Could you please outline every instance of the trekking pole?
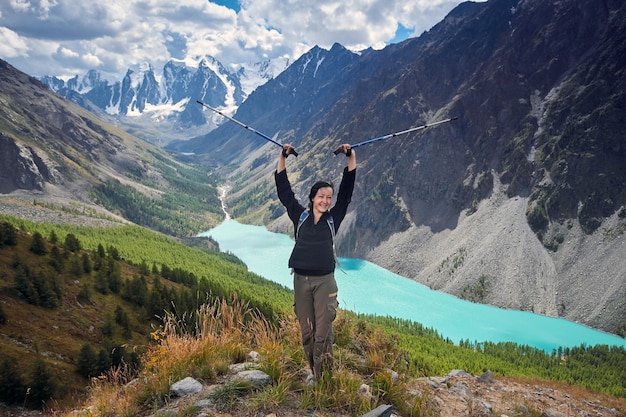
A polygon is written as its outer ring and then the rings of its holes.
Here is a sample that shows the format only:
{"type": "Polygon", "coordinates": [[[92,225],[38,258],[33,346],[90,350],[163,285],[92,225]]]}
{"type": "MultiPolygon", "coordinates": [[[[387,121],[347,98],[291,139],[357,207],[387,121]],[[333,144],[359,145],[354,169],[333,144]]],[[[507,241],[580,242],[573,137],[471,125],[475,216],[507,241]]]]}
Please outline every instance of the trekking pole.
{"type": "MultiPolygon", "coordinates": [[[[437,125],[448,122],[458,119],[458,117],[454,117],[438,121],[433,123],[411,128],[409,129],[386,135],[368,140],[355,144],[351,145],[351,148],[355,148],[358,147],[375,142],[380,141],[415,131],[420,130],[437,125]]],[[[343,152],[341,148],[339,148],[333,152],[336,155],[343,152]]]]}
{"type": "Polygon", "coordinates": [[[262,137],[268,141],[282,148],[283,148],[283,155],[286,157],[291,154],[297,157],[298,153],[292,148],[287,152],[284,148],[283,144],[280,143],[270,137],[235,119],[208,105],[197,99],[197,103],[219,114],[227,119],[256,134],[262,137]]]}

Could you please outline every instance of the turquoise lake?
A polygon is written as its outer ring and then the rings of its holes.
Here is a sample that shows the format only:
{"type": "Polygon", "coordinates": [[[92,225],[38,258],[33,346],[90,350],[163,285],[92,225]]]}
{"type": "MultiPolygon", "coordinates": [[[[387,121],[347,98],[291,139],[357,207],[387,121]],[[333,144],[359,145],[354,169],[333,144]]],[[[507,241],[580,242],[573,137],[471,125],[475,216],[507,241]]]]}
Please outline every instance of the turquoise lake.
{"type": "MultiPolygon", "coordinates": [[[[590,328],[573,322],[532,313],[505,309],[469,302],[429,288],[412,280],[400,276],[369,262],[352,258],[339,258],[345,274],[337,269],[335,275],[339,289],[340,307],[354,312],[407,319],[434,329],[441,335],[458,344],[460,340],[502,342],[508,341],[531,346],[550,352],[559,347],[605,345],[616,345],[626,347],[626,339],[590,328]]],[[[269,280],[293,289],[293,278],[287,265],[293,245],[292,238],[283,234],[273,233],[261,226],[243,225],[231,219],[200,236],[210,236],[218,242],[222,251],[233,253],[247,265],[249,270],[269,280]]]]}

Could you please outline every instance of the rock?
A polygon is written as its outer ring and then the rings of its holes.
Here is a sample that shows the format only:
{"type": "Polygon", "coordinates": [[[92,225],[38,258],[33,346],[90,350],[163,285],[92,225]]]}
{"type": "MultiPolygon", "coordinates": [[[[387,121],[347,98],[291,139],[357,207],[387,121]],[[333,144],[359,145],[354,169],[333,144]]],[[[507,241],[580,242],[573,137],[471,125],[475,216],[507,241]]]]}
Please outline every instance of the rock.
{"type": "Polygon", "coordinates": [[[361,416],[362,417],[390,417],[391,415],[392,410],[392,406],[390,405],[382,405],[361,416]]]}
{"type": "Polygon", "coordinates": [[[156,411],[155,416],[156,417],[175,417],[178,415],[178,411],[177,410],[165,409],[160,409],[156,411]]]}
{"type": "Polygon", "coordinates": [[[388,371],[390,374],[391,381],[394,383],[397,383],[399,380],[399,375],[396,371],[389,369],[388,371]]]}
{"type": "Polygon", "coordinates": [[[462,398],[467,401],[470,401],[472,397],[472,393],[469,387],[464,384],[456,384],[450,388],[450,392],[454,393],[461,397],[462,398]]]}
{"type": "Polygon", "coordinates": [[[260,358],[260,354],[259,353],[255,351],[251,351],[248,355],[248,359],[253,362],[258,362],[260,358]]]}
{"type": "Polygon", "coordinates": [[[495,375],[489,370],[486,371],[486,372],[482,374],[479,378],[479,381],[483,383],[492,383],[496,381],[495,375]]]}
{"type": "Polygon", "coordinates": [[[196,402],[195,402],[194,406],[200,409],[208,408],[209,407],[213,404],[211,400],[207,399],[203,399],[196,402]]]}
{"type": "Polygon", "coordinates": [[[358,391],[358,395],[362,397],[370,398],[372,397],[371,390],[370,386],[366,384],[362,384],[359,388],[358,391]]]}
{"type": "Polygon", "coordinates": [[[446,380],[446,378],[442,377],[437,377],[436,376],[432,377],[424,378],[427,382],[432,388],[438,388],[441,384],[445,384],[446,380]]]}
{"type": "Polygon", "coordinates": [[[201,383],[191,377],[187,377],[175,383],[170,387],[170,391],[171,395],[176,396],[181,396],[190,395],[201,391],[203,386],[201,383]]]}
{"type": "Polygon", "coordinates": [[[256,387],[261,387],[269,385],[273,382],[270,376],[264,372],[259,370],[246,370],[239,372],[234,376],[237,378],[249,381],[256,387]]]}
{"type": "Polygon", "coordinates": [[[447,375],[448,378],[455,377],[470,377],[473,376],[469,373],[463,370],[451,370],[447,375]]]}
{"type": "Polygon", "coordinates": [[[239,363],[230,365],[228,370],[232,373],[236,374],[243,371],[258,368],[258,364],[257,364],[253,362],[246,362],[242,363],[239,363]]]}
{"type": "Polygon", "coordinates": [[[488,417],[492,416],[492,408],[491,404],[481,399],[473,398],[472,397],[471,404],[472,416],[488,417]]]}
{"type": "Polygon", "coordinates": [[[566,415],[556,410],[549,408],[542,412],[541,417],[567,417],[566,415]]]}

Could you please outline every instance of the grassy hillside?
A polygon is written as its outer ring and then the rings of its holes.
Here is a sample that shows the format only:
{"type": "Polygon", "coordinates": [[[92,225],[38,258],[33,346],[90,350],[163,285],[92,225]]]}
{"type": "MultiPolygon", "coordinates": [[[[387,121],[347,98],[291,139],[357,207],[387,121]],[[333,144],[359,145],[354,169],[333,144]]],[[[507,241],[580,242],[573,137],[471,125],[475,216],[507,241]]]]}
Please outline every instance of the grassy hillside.
{"type": "MultiPolygon", "coordinates": [[[[12,398],[32,406],[81,404],[90,384],[85,375],[96,375],[104,363],[112,366],[125,364],[128,376],[144,373],[151,367],[168,331],[203,351],[208,349],[199,323],[211,316],[215,326],[226,326],[225,317],[215,314],[207,316],[208,307],[220,304],[239,305],[280,334],[283,327],[297,326],[291,314],[292,295],[289,290],[251,273],[232,255],[184,245],[178,241],[137,226],[99,228],[37,223],[0,215],[0,222],[15,231],[15,242],[3,238],[0,248],[0,350],[3,356],[0,365],[6,367],[0,378],[0,394],[6,388],[7,375],[18,374],[23,390],[12,398]],[[40,381],[40,391],[25,393],[25,387],[34,387],[40,381]]],[[[457,346],[417,323],[391,318],[356,315],[343,310],[336,324],[336,344],[347,360],[357,355],[400,372],[408,378],[443,375],[454,369],[463,369],[476,375],[490,369],[497,375],[559,381],[626,398],[626,352],[623,348],[583,347],[548,353],[529,347],[512,344],[475,344],[468,341],[457,346]]],[[[246,347],[256,348],[251,345],[228,345],[229,354],[199,367],[197,358],[190,356],[176,359],[184,363],[167,375],[159,375],[133,404],[140,408],[153,406],[152,401],[164,401],[170,383],[179,376],[192,375],[209,379],[215,369],[240,360],[246,347]]],[[[273,346],[277,353],[287,349],[296,361],[302,360],[298,340],[276,339],[273,346]]],[[[173,358],[163,357],[158,362],[171,362],[173,358]]]]}
{"type": "MultiPolygon", "coordinates": [[[[288,290],[248,272],[246,267],[233,256],[212,250],[186,246],[175,240],[137,226],[94,228],[64,225],[40,224],[0,215],[4,230],[0,252],[0,350],[0,368],[6,361],[17,366],[0,376],[0,395],[5,385],[32,387],[34,367],[41,362],[46,363],[51,396],[62,404],[85,394],[89,381],[79,368],[85,343],[91,344],[98,356],[97,360],[116,365],[123,361],[133,366],[138,365],[138,356],[151,344],[150,333],[168,310],[191,325],[194,311],[203,304],[217,298],[232,298],[235,293],[270,318],[286,310],[291,303],[291,296],[288,290]],[[7,373],[16,373],[20,377],[15,380],[5,380],[7,373]],[[12,238],[6,238],[14,225],[19,227],[12,238]]],[[[8,402],[40,405],[41,400],[49,400],[47,392],[26,395],[22,392],[14,394],[8,402]]]]}

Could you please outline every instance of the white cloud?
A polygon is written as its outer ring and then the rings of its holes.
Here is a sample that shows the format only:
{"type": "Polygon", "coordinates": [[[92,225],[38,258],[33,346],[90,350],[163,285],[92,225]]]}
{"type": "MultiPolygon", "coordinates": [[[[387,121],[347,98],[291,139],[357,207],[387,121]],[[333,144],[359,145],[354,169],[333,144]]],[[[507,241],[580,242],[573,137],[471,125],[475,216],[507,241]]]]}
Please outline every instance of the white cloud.
{"type": "Polygon", "coordinates": [[[26,43],[18,34],[11,30],[4,27],[0,27],[0,56],[6,59],[11,58],[24,57],[28,57],[28,47],[26,43]]]}
{"type": "Polygon", "coordinates": [[[110,73],[124,74],[130,66],[149,61],[158,68],[171,58],[195,60],[209,54],[227,65],[278,57],[297,58],[315,45],[328,49],[337,42],[355,51],[371,47],[380,49],[393,39],[400,24],[418,36],[441,20],[460,0],[241,0],[239,13],[206,0],[109,0],[105,2],[90,0],[0,0],[0,56],[30,75],[66,75],[72,72],[81,73],[93,68],[110,73]]]}
{"type": "Polygon", "coordinates": [[[30,6],[30,2],[22,0],[11,0],[9,5],[13,10],[20,11],[25,11],[29,9],[31,5],[30,6]]]}

